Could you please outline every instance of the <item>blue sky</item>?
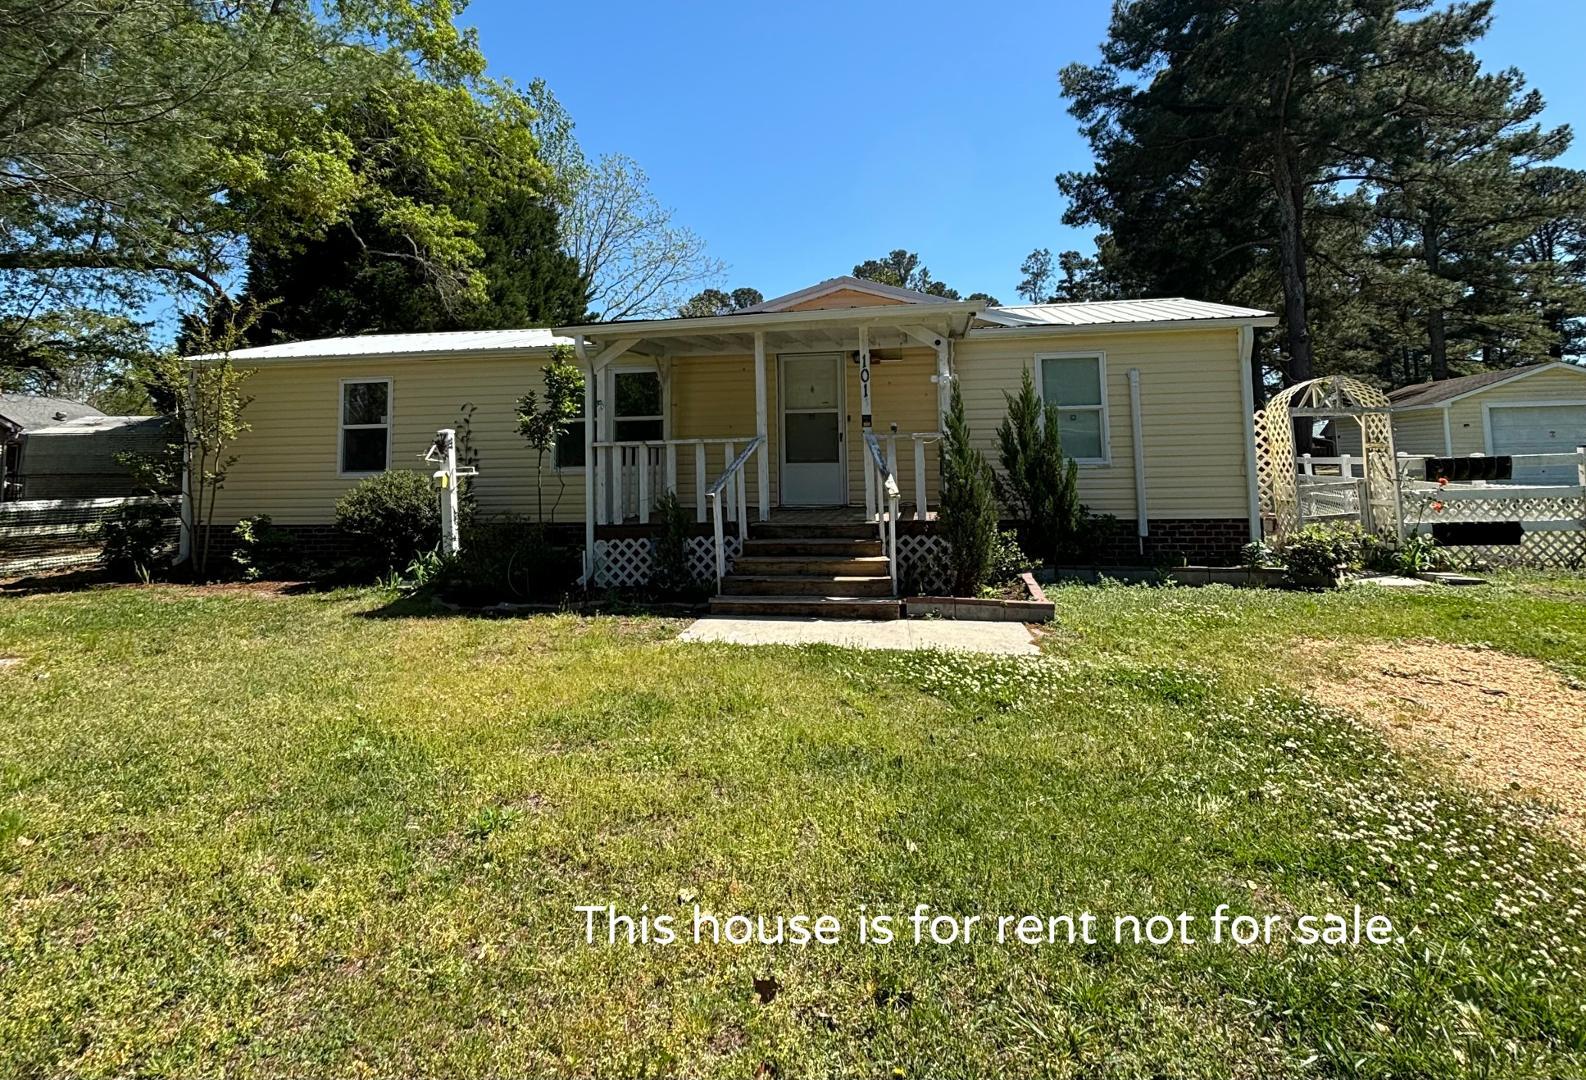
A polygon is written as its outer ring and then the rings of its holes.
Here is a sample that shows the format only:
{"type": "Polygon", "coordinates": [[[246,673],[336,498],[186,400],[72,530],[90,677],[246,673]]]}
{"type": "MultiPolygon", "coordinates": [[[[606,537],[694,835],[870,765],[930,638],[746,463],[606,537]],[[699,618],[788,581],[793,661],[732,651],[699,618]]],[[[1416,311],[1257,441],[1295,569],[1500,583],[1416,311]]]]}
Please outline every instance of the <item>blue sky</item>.
{"type": "MultiPolygon", "coordinates": [[[[493,74],[524,82],[543,76],[570,111],[586,153],[625,152],[647,169],[655,192],[730,265],[725,286],[756,286],[769,297],[851,269],[856,262],[900,246],[918,251],[935,276],[966,293],[981,289],[1014,303],[1019,261],[1034,247],[1089,249],[1089,234],[1064,228],[1054,174],[1087,166],[1090,154],[1060,96],[1056,73],[1068,62],[1095,60],[1111,6],[1102,0],[999,4],[994,8],[935,0],[799,4],[677,3],[526,4],[518,0],[474,0],[462,20],[477,27],[493,74]]],[[[1586,85],[1580,77],[1586,6],[1571,0],[1498,0],[1494,27],[1477,52],[1492,67],[1519,66],[1548,100],[1547,121],[1586,128],[1586,85]]],[[[1563,163],[1586,167],[1586,133],[1563,163]]]]}

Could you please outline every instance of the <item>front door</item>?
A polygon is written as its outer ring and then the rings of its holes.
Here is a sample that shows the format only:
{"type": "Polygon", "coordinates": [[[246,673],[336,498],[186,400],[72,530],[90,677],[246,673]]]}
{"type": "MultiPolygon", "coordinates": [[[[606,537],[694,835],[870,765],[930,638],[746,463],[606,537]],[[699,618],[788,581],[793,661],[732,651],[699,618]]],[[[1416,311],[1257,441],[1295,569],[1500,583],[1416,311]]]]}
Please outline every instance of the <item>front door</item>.
{"type": "Polygon", "coordinates": [[[779,396],[781,415],[781,473],[780,502],[787,506],[837,506],[848,501],[842,437],[843,373],[841,353],[780,356],[780,377],[779,396]]]}

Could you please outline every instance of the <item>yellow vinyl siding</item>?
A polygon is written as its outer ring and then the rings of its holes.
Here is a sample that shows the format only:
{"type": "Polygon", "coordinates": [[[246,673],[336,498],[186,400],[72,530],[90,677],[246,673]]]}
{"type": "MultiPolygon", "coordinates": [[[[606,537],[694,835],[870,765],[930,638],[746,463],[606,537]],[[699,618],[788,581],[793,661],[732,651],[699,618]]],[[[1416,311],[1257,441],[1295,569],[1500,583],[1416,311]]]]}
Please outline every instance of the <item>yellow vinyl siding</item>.
{"type": "Polygon", "coordinates": [[[1234,329],[1165,329],[1147,332],[1000,336],[965,340],[956,346],[956,372],[974,438],[995,465],[995,430],[1006,414],[1004,391],[1017,392],[1024,370],[1032,370],[1036,353],[1100,353],[1106,356],[1106,390],[1111,464],[1079,466],[1080,498],[1092,511],[1134,520],[1136,508],[1128,370],[1140,370],[1142,426],[1149,517],[1159,519],[1246,518],[1248,507],[1241,379],[1245,378],[1234,329]]]}
{"type": "MultiPolygon", "coordinates": [[[[280,524],[328,524],[334,520],[334,502],[359,479],[338,476],[340,383],[345,379],[392,379],[391,469],[432,470],[419,459],[440,427],[457,427],[464,403],[474,403],[470,441],[479,454],[480,475],[475,482],[480,508],[487,513],[533,513],[535,506],[535,456],[516,432],[516,400],[528,389],[542,390],[541,368],[548,359],[541,355],[482,358],[412,359],[361,358],[355,361],[260,364],[244,385],[253,400],[242,415],[251,426],[235,443],[236,461],[218,498],[216,526],[264,512],[280,524]]],[[[563,479],[567,482],[555,514],[556,521],[577,521],[583,518],[583,471],[553,472],[547,459],[545,482],[547,513],[563,479]]]]}
{"type": "MultiPolygon", "coordinates": [[[[1395,453],[1441,455],[1445,453],[1445,434],[1442,409],[1432,409],[1395,415],[1393,419],[1395,453]]],[[[1358,433],[1354,441],[1359,442],[1358,433]]]]}
{"type": "MultiPolygon", "coordinates": [[[[482,513],[535,514],[535,458],[516,433],[515,402],[526,389],[540,389],[544,353],[488,357],[376,358],[260,365],[246,387],[254,399],[245,414],[252,427],[235,444],[238,458],[220,498],[216,521],[228,525],[243,516],[266,513],[282,524],[331,523],[336,501],[357,479],[338,475],[338,413],[342,379],[392,379],[392,468],[429,469],[419,459],[439,427],[457,426],[463,403],[475,404],[471,437],[480,457],[476,489],[482,513]]],[[[1140,368],[1149,513],[1156,518],[1241,518],[1247,515],[1244,442],[1236,330],[1164,329],[1150,332],[1022,335],[957,342],[954,363],[977,442],[995,464],[995,431],[1005,414],[1004,390],[1015,389],[1037,352],[1105,352],[1111,465],[1080,467],[1081,497],[1093,511],[1134,519],[1135,501],[1127,372],[1140,368]]],[[[672,438],[752,438],[756,430],[753,357],[677,357],[664,364],[672,438]]],[[[915,487],[912,433],[937,430],[934,351],[911,348],[886,351],[872,369],[873,426],[883,441],[894,423],[898,429],[898,472],[904,509],[912,511],[915,487]]],[[[848,503],[863,504],[865,466],[857,363],[843,353],[848,503]]],[[[547,460],[544,480],[548,508],[560,493],[556,522],[583,520],[583,471],[554,471],[547,460]]],[[[767,355],[770,494],[773,507],[778,504],[779,467],[778,354],[767,355]]],[[[693,449],[678,451],[678,496],[691,511],[697,503],[693,449]]],[[[937,499],[938,446],[932,442],[926,452],[927,491],[933,507],[937,499]]],[[[719,477],[723,464],[721,447],[708,449],[707,477],[719,477]]],[[[745,479],[751,506],[758,502],[757,469],[751,461],[745,479]]]]}

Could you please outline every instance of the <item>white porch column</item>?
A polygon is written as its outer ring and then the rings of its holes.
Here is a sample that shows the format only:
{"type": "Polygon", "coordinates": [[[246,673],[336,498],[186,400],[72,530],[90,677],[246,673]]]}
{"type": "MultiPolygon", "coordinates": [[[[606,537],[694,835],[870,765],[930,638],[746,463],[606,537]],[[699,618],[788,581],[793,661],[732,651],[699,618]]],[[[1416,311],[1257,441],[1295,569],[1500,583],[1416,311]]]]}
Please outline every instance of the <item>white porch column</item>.
{"type": "Polygon", "coordinates": [[[770,517],[771,509],[769,481],[770,471],[768,455],[769,445],[768,426],[767,374],[764,331],[756,331],[754,335],[754,364],[756,403],[756,431],[761,441],[757,457],[757,483],[759,520],[764,521],[770,517]]]}
{"type": "Polygon", "coordinates": [[[578,334],[574,339],[574,348],[585,378],[584,407],[584,442],[585,460],[584,475],[585,497],[585,528],[584,579],[586,586],[592,584],[595,566],[596,496],[594,482],[595,468],[594,434],[595,392],[595,368],[588,355],[584,337],[578,334]]]}

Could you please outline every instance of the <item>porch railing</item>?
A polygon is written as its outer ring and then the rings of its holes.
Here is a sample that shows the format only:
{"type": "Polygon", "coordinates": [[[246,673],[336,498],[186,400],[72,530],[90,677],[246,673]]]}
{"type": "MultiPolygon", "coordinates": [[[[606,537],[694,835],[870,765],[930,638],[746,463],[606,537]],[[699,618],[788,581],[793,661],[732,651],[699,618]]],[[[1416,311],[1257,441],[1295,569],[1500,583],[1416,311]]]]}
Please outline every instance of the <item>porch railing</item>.
{"type": "MultiPolygon", "coordinates": [[[[927,487],[926,452],[928,445],[941,439],[941,431],[925,431],[900,434],[895,425],[885,436],[873,436],[885,444],[885,461],[895,480],[898,474],[898,439],[904,438],[912,441],[914,504],[913,516],[917,520],[925,520],[929,517],[927,487]]],[[[883,510],[875,471],[865,468],[865,493],[867,517],[874,519],[883,510]]]]}
{"type": "MultiPolygon", "coordinates": [[[[867,501],[876,501],[885,509],[873,513],[885,554],[889,561],[892,595],[898,595],[898,570],[897,521],[899,513],[900,493],[896,478],[896,459],[895,436],[889,440],[889,452],[884,458],[879,439],[873,432],[867,431],[863,435],[867,454],[867,501]],[[876,499],[870,499],[873,490],[876,499]]],[[[917,453],[916,460],[922,460],[917,453]]]]}
{"type": "MultiPolygon", "coordinates": [[[[605,441],[593,443],[594,463],[589,475],[596,488],[596,523],[618,525],[631,519],[647,524],[663,491],[678,491],[680,456],[692,458],[696,521],[706,522],[711,457],[720,462],[723,473],[738,456],[743,438],[716,437],[641,441],[605,441]]],[[[749,437],[756,450],[763,452],[763,439],[749,437]]],[[[739,520],[738,507],[733,506],[731,521],[739,520]]]]}
{"type": "Polygon", "coordinates": [[[757,451],[763,448],[764,438],[755,435],[744,449],[729,461],[721,474],[703,495],[710,503],[713,528],[715,562],[718,596],[726,573],[724,516],[739,521],[739,542],[747,538],[748,518],[744,467],[757,451]]]}

